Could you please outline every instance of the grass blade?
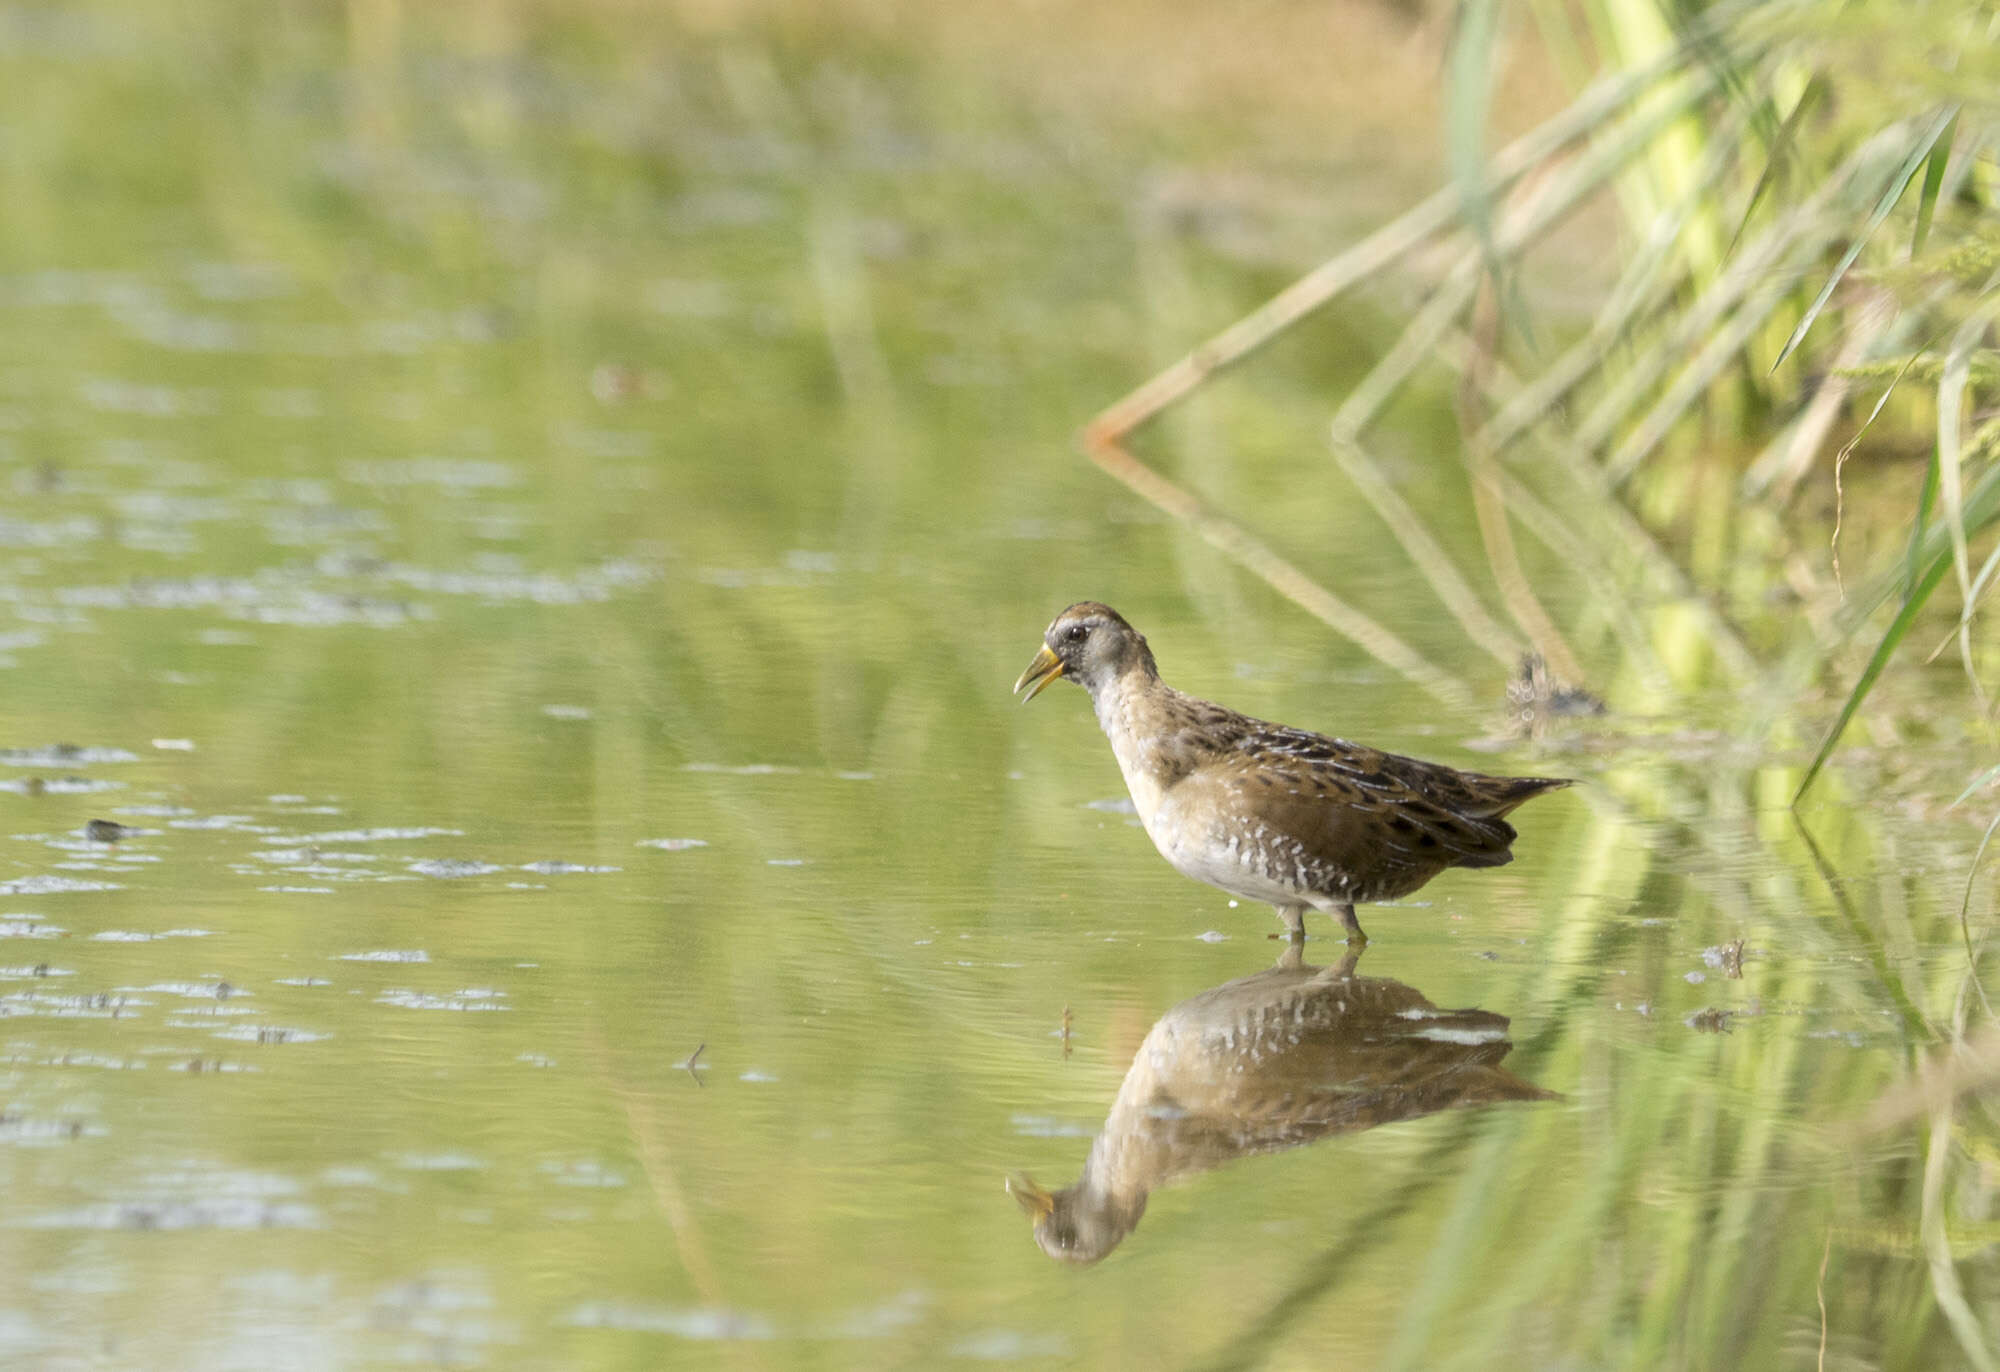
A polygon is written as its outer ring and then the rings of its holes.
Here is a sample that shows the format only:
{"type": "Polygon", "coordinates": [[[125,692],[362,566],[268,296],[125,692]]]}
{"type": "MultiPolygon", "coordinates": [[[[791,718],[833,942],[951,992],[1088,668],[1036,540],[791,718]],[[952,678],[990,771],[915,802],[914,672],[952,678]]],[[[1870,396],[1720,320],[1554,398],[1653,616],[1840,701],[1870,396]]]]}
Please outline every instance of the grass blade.
{"type": "MultiPolygon", "coordinates": [[[[1912,525],[1910,541],[1905,558],[1903,582],[1905,595],[1910,594],[1918,579],[1924,533],[1930,522],[1936,503],[1940,482],[1939,455],[1933,445],[1920,494],[1919,502],[1912,525]]],[[[1909,362],[1915,363],[1917,355],[1913,355],[1909,362]]],[[[1910,364],[1906,363],[1904,369],[1906,373],[1910,364]]],[[[1888,398],[1885,391],[1883,402],[1888,398]]]]}
{"type": "Polygon", "coordinates": [[[1917,139],[1908,154],[1892,173],[1866,223],[1853,240],[1790,336],[1772,367],[1775,372],[1798,346],[1873,233],[1887,216],[1939,140],[1946,128],[1958,115],[1954,104],[1939,112],[1917,139]]]}
{"type": "Polygon", "coordinates": [[[1448,62],[1449,75],[1445,90],[1448,164],[1461,195],[1463,217],[1478,239],[1490,270],[1498,277],[1500,254],[1493,230],[1492,197],[1486,170],[1485,139],[1492,91],[1493,51],[1497,29],[1497,7],[1493,0],[1460,0],[1448,62]]]}
{"type": "Polygon", "coordinates": [[[1870,692],[1890,658],[1908,634],[1924,604],[1953,564],[1949,552],[1936,555],[1920,583],[1913,587],[1847,698],[1832,728],[1823,741],[1793,799],[1794,807],[1802,800],[1826,762],[1861,704],[1870,692]]]}
{"type": "Polygon", "coordinates": [[[1932,222],[1934,209],[1942,186],[1956,130],[1958,116],[1955,112],[1928,158],[1919,199],[1910,255],[1913,260],[1922,253],[1932,222]]]}
{"type": "MultiPolygon", "coordinates": [[[[2000,776],[2000,764],[1997,764],[1978,775],[1946,809],[1954,808],[2000,776]]],[[[1975,867],[1977,863],[1977,857],[1975,857],[1975,867]]]]}
{"type": "Polygon", "coordinates": [[[1756,210],[1784,164],[1793,158],[1797,132],[1805,114],[1818,102],[1826,87],[1824,75],[1816,72],[1810,79],[1770,142],[1765,164],[1739,217],[1737,227],[1723,255],[1725,259],[1733,255],[1756,210]]]}

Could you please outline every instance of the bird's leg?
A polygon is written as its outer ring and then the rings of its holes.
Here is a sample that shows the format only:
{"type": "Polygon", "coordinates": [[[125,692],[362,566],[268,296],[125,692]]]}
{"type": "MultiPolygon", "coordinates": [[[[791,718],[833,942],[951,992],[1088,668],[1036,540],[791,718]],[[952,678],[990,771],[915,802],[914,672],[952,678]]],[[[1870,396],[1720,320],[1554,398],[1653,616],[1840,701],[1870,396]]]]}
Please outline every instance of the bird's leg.
{"type": "Polygon", "coordinates": [[[1336,915],[1347,934],[1347,943],[1350,948],[1357,949],[1365,945],[1369,940],[1359,923],[1352,902],[1343,902],[1336,906],[1332,912],[1336,915]]]}
{"type": "Polygon", "coordinates": [[[1285,925],[1290,940],[1295,943],[1303,943],[1305,939],[1304,915],[1307,907],[1299,904],[1273,905],[1276,912],[1285,925]]]}
{"type": "Polygon", "coordinates": [[[1273,967],[1278,970],[1298,971],[1303,969],[1303,942],[1287,940],[1281,953],[1273,967]]]}

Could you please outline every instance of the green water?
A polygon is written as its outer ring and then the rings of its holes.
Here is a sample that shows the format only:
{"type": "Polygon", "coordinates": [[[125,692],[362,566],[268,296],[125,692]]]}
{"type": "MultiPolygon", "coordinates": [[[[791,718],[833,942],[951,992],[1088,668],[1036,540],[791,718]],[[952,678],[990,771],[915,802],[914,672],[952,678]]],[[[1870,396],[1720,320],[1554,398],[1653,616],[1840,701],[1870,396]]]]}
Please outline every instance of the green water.
{"type": "MultiPolygon", "coordinates": [[[[1162,424],[1148,451],[1403,633],[1490,705],[1444,711],[1075,458],[1068,435],[1090,413],[1365,222],[1339,202],[1217,191],[1194,212],[1156,212],[1161,189],[1223,164],[1295,187],[1332,172],[1230,127],[1079,127],[978,63],[839,24],[683,30],[655,16],[543,25],[495,6],[431,30],[392,7],[0,7],[0,1066],[0,1362],[50,1368],[1167,1366],[1765,1368],[1979,1366],[2000,1299],[1992,1121],[1979,1102],[1867,1130],[1873,1104],[1976,1005],[1956,918],[1984,815],[1946,809],[1979,745],[1954,705],[1916,708],[1846,754],[1801,828],[1784,806],[1825,709],[1783,726],[1726,687],[1670,606],[1643,629],[1679,695],[1624,655],[1606,591],[1541,549],[1523,553],[1614,713],[1497,751],[1505,669],[1470,647],[1320,453],[1327,404],[1391,334],[1395,287],[1340,312],[1162,424]],[[1471,766],[1575,775],[1586,784],[1527,809],[1514,866],[1445,876],[1404,906],[1363,912],[1375,942],[1351,973],[1273,972],[1275,920],[1168,870],[1128,815],[1111,755],[1073,690],[1017,709],[1006,691],[1057,608],[1085,595],[1114,602],[1149,634],[1170,681],[1249,711],[1471,766]],[[1072,1184],[1102,1129],[1144,1211],[1081,1267],[1046,1257],[1005,1183],[1072,1184]],[[1319,1017],[1258,1059],[1143,1057],[1167,1084],[1119,1090],[1156,1020],[1225,982],[1215,998],[1319,1017]],[[1344,1119],[1324,1137],[1247,1121],[1259,1077],[1344,1119]],[[1486,1012],[1412,1038],[1430,1008],[1486,1012]]],[[[1406,494],[1479,565],[1444,399],[1406,406],[1380,440],[1406,494]]],[[[1340,963],[1322,920],[1306,962],[1340,963]]]]}

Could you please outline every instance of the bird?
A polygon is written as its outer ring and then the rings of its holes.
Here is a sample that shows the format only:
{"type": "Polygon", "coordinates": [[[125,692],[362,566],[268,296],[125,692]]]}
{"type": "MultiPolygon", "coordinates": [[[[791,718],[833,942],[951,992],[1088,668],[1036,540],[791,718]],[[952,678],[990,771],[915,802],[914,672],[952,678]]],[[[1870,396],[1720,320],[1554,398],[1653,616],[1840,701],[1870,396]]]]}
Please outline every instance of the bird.
{"type": "Polygon", "coordinates": [[[1412,987],[1393,979],[1356,976],[1359,950],[1351,948],[1336,967],[1305,965],[1300,943],[1289,943],[1274,967],[1201,992],[1161,1015],[1140,1045],[1074,1184],[1051,1192],[1019,1172],[1007,1180],[1007,1190],[1034,1222],[1034,1240],[1048,1256],[1082,1266],[1104,1258],[1138,1226],[1152,1190],[1250,1156],[1280,1152],[1445,1110],[1559,1098],[1501,1065],[1511,1048],[1507,1017],[1480,1009],[1440,1009],[1412,987]]]}
{"type": "Polygon", "coordinates": [[[1025,704],[1060,678],[1086,690],[1119,765],[1138,817],[1160,854],[1180,873],[1242,898],[1272,904],[1292,940],[1304,940],[1304,911],[1313,907],[1337,917],[1352,947],[1367,944],[1354,905],[1407,897],[1448,867],[1494,867],[1510,862],[1516,831],[1504,817],[1529,799],[1574,783],[1568,778],[1493,776],[1470,772],[1247,716],[1176,690],[1162,680],[1147,640],[1121,615],[1103,603],[1084,601],[1067,606],[1049,625],[1040,648],[1013,688],[1025,704]]]}

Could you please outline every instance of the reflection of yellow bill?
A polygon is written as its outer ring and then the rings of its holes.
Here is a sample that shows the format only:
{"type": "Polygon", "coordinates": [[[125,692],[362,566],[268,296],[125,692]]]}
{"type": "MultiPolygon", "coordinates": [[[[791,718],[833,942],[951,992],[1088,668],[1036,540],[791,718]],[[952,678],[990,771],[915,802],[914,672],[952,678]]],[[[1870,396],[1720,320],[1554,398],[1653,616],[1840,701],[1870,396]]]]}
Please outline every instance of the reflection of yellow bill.
{"type": "Polygon", "coordinates": [[[1064,663],[1044,644],[1012,688],[1016,695],[1027,688],[1032,687],[1023,701],[1031,700],[1051,683],[1062,676],[1065,670],[1064,663]]]}
{"type": "Polygon", "coordinates": [[[1055,1206],[1054,1197],[1028,1177],[1018,1173],[1007,1179],[1007,1190],[1024,1212],[1038,1222],[1053,1213],[1055,1206]]]}

